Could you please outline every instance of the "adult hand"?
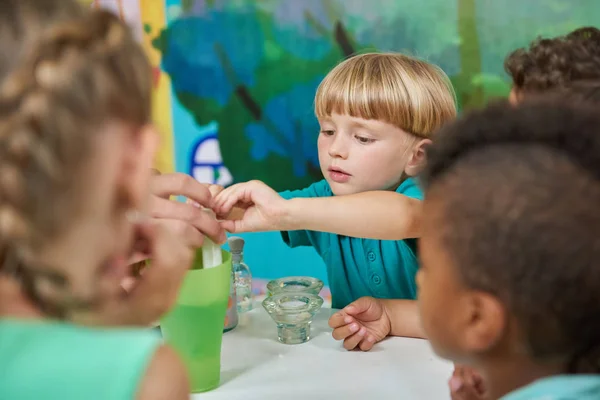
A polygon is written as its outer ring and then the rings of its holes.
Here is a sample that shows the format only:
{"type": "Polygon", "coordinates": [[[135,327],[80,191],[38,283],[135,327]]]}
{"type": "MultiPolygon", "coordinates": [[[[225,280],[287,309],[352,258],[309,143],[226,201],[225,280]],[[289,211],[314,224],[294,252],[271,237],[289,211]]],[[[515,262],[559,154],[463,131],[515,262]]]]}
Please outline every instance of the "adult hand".
{"type": "MultiPolygon", "coordinates": [[[[221,244],[226,241],[225,231],[217,221],[198,207],[211,207],[214,195],[224,189],[219,185],[208,185],[199,182],[189,175],[179,173],[161,174],[157,172],[153,177],[151,183],[151,194],[148,212],[149,216],[155,219],[155,222],[160,224],[187,245],[193,248],[198,248],[202,246],[205,235],[215,242],[221,244]],[[191,201],[185,203],[172,200],[169,197],[179,195],[184,196],[191,201]]],[[[136,252],[128,262],[135,263],[148,258],[148,254],[136,252]]]]}
{"type": "MultiPolygon", "coordinates": [[[[120,326],[124,325],[147,326],[155,322],[172,307],[175,301],[182,281],[191,264],[194,252],[193,248],[181,241],[160,223],[152,219],[136,223],[136,230],[137,246],[141,246],[143,252],[149,255],[152,263],[140,272],[140,276],[129,283],[129,288],[119,296],[114,296],[104,299],[92,309],[74,313],[71,319],[76,322],[92,325],[113,325],[120,326]]],[[[125,263],[126,259],[119,262],[125,263]]],[[[125,267],[114,267],[120,269],[125,267]]]]}

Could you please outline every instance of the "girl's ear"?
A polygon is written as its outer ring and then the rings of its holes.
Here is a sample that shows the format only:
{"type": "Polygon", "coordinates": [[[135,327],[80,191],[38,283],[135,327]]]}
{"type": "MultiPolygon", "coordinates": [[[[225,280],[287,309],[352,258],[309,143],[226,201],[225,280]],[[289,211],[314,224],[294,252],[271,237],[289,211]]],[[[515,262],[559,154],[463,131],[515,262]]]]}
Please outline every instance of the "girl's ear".
{"type": "Polygon", "coordinates": [[[125,150],[123,154],[120,182],[120,189],[128,203],[126,208],[138,210],[145,210],[149,192],[150,179],[154,172],[153,168],[155,155],[159,144],[159,137],[153,125],[146,125],[131,135],[128,135],[124,143],[125,150]]]}

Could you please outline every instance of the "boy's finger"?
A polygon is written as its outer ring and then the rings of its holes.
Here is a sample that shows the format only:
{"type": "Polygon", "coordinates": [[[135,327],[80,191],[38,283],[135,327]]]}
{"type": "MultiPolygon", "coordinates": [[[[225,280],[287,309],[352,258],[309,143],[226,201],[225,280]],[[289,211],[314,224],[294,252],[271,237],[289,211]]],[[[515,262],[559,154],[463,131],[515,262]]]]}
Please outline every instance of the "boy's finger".
{"type": "Polygon", "coordinates": [[[362,351],[370,351],[376,342],[375,337],[367,333],[367,334],[364,339],[360,342],[359,346],[362,351]]]}
{"type": "Polygon", "coordinates": [[[221,206],[221,207],[219,211],[223,214],[229,214],[233,208],[240,200],[242,193],[238,192],[234,192],[229,196],[221,206]]]}
{"type": "Polygon", "coordinates": [[[361,328],[358,323],[350,323],[352,324],[342,326],[334,329],[332,333],[333,338],[336,340],[343,340],[359,331],[361,328]]]}
{"type": "Polygon", "coordinates": [[[346,314],[342,311],[333,314],[330,318],[328,322],[330,328],[337,328],[346,325],[350,324],[356,320],[352,317],[346,314]]]}
{"type": "Polygon", "coordinates": [[[231,186],[230,186],[219,193],[216,196],[213,200],[213,208],[215,212],[220,211],[223,207],[223,205],[232,194],[236,192],[239,188],[241,184],[235,184],[231,186]]]}
{"type": "Polygon", "coordinates": [[[361,327],[359,331],[348,337],[344,340],[344,342],[343,347],[348,350],[351,350],[355,349],[364,338],[366,334],[366,329],[367,328],[361,327]]]}
{"type": "Polygon", "coordinates": [[[343,311],[350,315],[357,315],[362,313],[366,311],[370,308],[373,303],[374,299],[370,297],[361,297],[344,308],[343,311]]]}

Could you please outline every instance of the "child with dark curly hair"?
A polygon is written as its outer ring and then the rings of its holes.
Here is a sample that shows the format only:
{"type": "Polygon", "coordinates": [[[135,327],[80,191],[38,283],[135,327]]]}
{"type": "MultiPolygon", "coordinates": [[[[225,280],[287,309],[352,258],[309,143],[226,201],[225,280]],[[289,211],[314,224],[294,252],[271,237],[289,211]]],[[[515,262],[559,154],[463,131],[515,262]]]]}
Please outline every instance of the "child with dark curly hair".
{"type": "MultiPolygon", "coordinates": [[[[468,115],[440,132],[439,139],[430,149],[428,165],[423,177],[426,188],[423,217],[424,230],[419,249],[422,263],[418,274],[419,298],[422,326],[434,349],[441,356],[480,371],[486,384],[486,398],[507,400],[534,399],[600,399],[600,267],[600,132],[600,114],[593,107],[570,100],[562,102],[525,101],[517,107],[504,103],[468,115]]],[[[464,399],[483,398],[476,393],[462,394],[464,399]]],[[[591,86],[581,86],[578,90],[589,91],[591,86]]]]}
{"type": "Polygon", "coordinates": [[[512,79],[512,88],[510,99],[513,103],[522,99],[523,96],[566,87],[574,82],[586,80],[600,80],[600,30],[594,27],[584,27],[575,30],[563,36],[552,38],[539,38],[535,40],[526,48],[517,49],[507,56],[504,65],[506,71],[512,79]]]}

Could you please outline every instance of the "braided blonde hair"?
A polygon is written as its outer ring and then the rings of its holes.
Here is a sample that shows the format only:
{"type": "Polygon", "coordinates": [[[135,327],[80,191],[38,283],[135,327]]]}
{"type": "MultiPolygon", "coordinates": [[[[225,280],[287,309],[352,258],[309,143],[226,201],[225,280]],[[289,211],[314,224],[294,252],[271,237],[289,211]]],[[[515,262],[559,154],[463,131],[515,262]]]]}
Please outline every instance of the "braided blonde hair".
{"type": "Polygon", "coordinates": [[[93,11],[75,20],[58,24],[34,45],[32,50],[2,84],[0,95],[0,272],[18,276],[29,296],[46,312],[55,316],[61,316],[76,303],[75,299],[69,304],[53,304],[40,294],[39,285],[50,283],[61,290],[68,291],[69,279],[56,273],[36,259],[36,254],[46,239],[58,236],[69,228],[69,223],[79,211],[78,194],[83,192],[85,179],[80,172],[93,151],[93,141],[108,121],[117,120],[137,129],[149,123],[151,108],[151,70],[145,54],[125,25],[115,16],[105,11],[93,11]]]}
{"type": "Polygon", "coordinates": [[[81,16],[83,12],[81,4],[76,0],[3,0],[0,9],[0,36],[1,40],[0,53],[0,81],[4,80],[9,73],[22,59],[23,55],[46,30],[54,24],[81,16]]]}

